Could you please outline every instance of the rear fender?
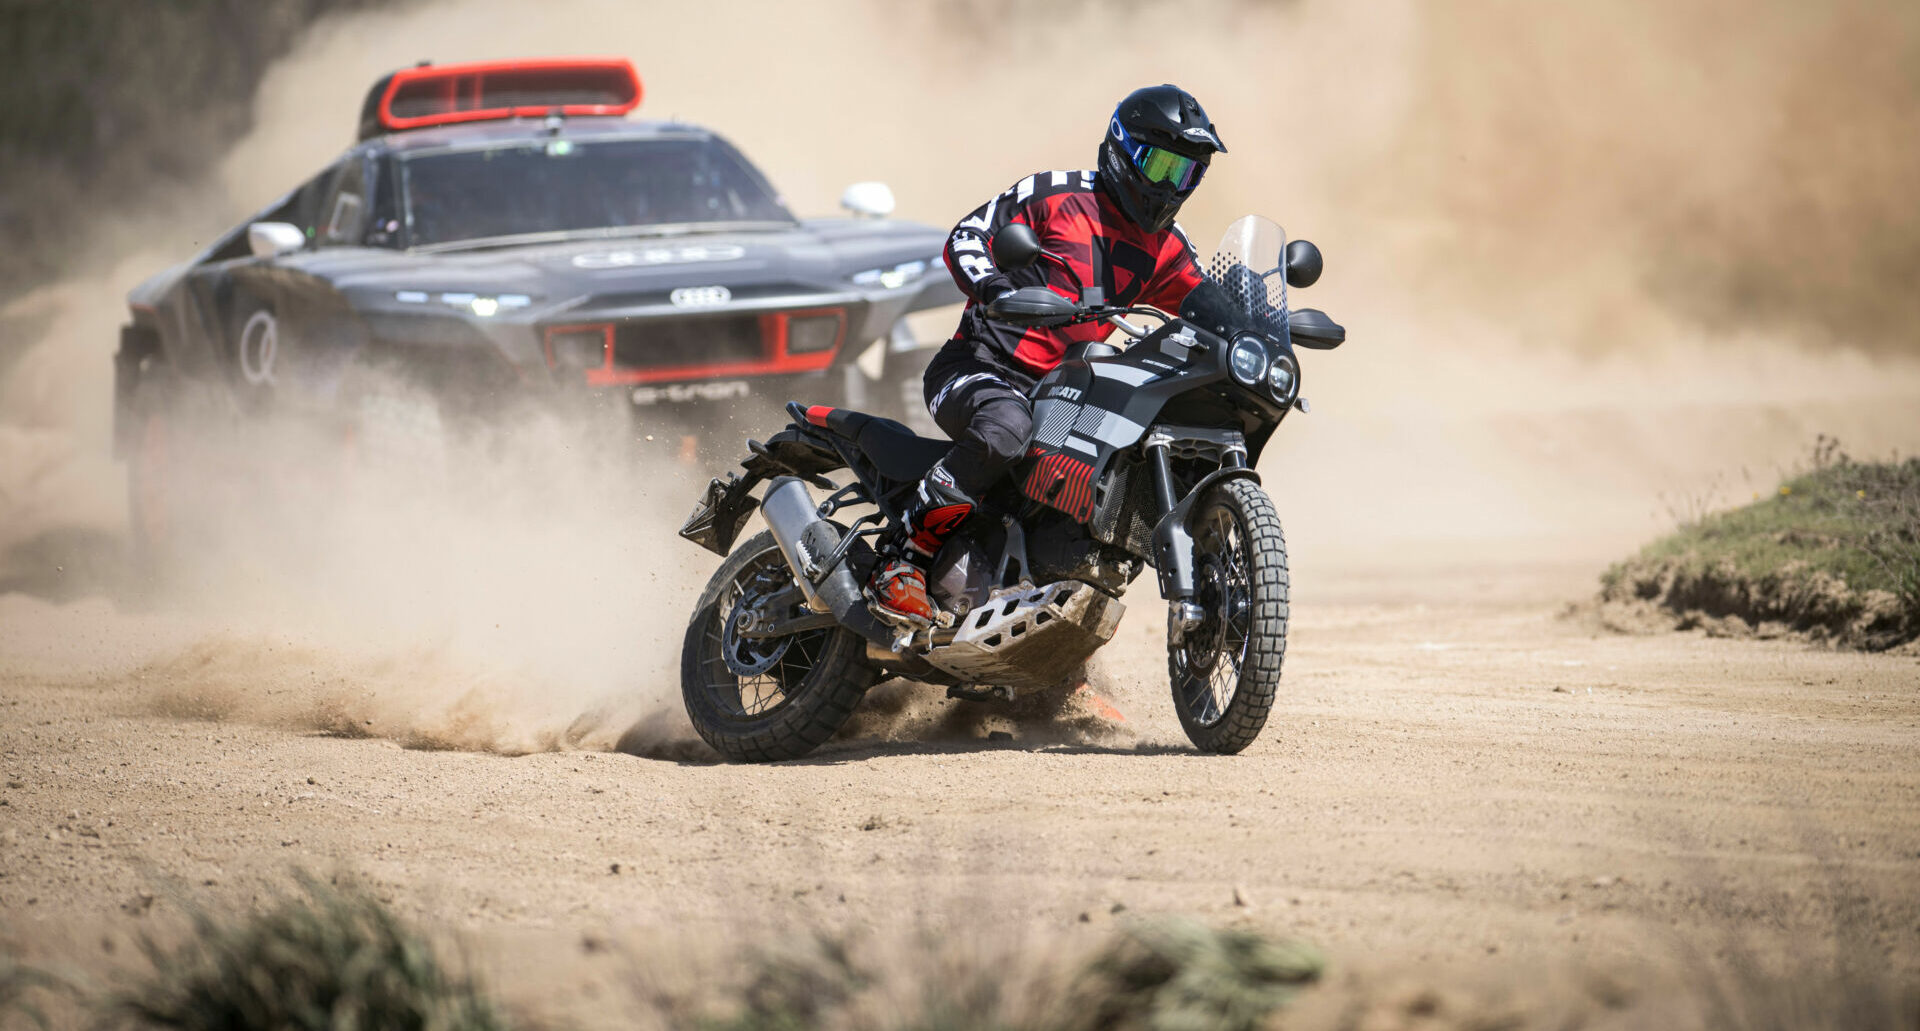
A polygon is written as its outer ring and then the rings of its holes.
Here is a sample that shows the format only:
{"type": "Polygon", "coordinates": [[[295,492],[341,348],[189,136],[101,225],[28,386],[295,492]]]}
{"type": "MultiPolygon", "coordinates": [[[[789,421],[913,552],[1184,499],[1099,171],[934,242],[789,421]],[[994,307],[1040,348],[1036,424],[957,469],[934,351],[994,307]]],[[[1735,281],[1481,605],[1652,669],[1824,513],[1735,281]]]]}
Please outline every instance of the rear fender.
{"type": "Polygon", "coordinates": [[[692,514],[680,530],[680,536],[724,557],[729,554],[743,527],[758,505],[751,492],[761,483],[776,476],[791,475],[816,481],[825,473],[846,467],[843,457],[807,432],[791,426],[772,436],[765,444],[749,440],[751,455],[740,463],[745,472],[711,480],[692,514]]]}

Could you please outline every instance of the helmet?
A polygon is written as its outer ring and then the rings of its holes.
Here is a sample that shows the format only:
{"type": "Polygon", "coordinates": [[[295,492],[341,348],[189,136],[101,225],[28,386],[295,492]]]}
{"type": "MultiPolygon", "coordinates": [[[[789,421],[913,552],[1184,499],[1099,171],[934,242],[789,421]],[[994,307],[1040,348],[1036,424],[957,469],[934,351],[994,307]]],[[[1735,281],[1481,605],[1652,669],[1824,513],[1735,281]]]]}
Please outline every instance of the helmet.
{"type": "Polygon", "coordinates": [[[1169,84],[1138,89],[1118,103],[1100,149],[1098,181],[1128,218],[1146,231],[1159,232],[1172,225],[1179,208],[1204,175],[1213,153],[1227,150],[1201,106],[1189,93],[1169,84]]]}

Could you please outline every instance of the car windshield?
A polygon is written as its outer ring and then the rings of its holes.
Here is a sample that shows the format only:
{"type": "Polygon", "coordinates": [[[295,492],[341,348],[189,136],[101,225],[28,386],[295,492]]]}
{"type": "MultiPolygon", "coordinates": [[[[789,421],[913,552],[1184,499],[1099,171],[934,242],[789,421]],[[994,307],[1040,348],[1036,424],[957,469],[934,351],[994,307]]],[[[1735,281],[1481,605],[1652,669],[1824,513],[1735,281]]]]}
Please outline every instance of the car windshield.
{"type": "Polygon", "coordinates": [[[731,146],[714,139],[658,139],[582,142],[557,138],[485,149],[417,154],[403,159],[411,245],[428,246],[510,237],[695,224],[790,222],[794,220],[765,181],[731,146]]]}

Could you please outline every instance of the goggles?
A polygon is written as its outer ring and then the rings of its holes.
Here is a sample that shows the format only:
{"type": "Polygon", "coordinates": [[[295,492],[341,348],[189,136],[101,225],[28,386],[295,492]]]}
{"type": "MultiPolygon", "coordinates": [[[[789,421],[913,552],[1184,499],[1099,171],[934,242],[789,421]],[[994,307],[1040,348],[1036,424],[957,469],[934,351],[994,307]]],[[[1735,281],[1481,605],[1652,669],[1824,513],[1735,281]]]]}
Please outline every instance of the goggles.
{"type": "Polygon", "coordinates": [[[1169,185],[1182,192],[1192,189],[1205,173],[1206,165],[1196,159],[1162,148],[1142,143],[1134,139],[1116,117],[1112,122],[1113,133],[1118,144],[1127,154],[1135,166],[1149,181],[1169,185]]]}

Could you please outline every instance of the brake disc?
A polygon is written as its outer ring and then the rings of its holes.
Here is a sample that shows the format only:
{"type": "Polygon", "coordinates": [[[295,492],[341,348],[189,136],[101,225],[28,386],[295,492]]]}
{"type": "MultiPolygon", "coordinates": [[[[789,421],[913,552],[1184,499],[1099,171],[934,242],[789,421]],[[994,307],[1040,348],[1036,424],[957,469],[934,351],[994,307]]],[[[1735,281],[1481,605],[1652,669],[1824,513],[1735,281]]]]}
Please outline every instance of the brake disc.
{"type": "Polygon", "coordinates": [[[1200,580],[1197,596],[1206,614],[1200,626],[1188,631],[1184,642],[1189,668],[1205,670],[1213,667],[1225,642],[1227,614],[1224,610],[1227,602],[1226,578],[1215,557],[1210,555],[1203,558],[1196,580],[1200,580]]]}
{"type": "Polygon", "coordinates": [[[793,637],[740,637],[739,626],[749,618],[759,618],[754,597],[743,597],[726,618],[726,628],[720,637],[720,655],[734,676],[759,676],[774,666],[793,644],[793,637]]]}
{"type": "Polygon", "coordinates": [[[758,607],[766,596],[750,591],[743,596],[730,613],[724,628],[721,651],[723,659],[731,673],[739,677],[756,677],[772,669],[787,652],[792,642],[792,636],[764,639],[752,639],[743,637],[740,632],[743,623],[764,618],[758,607]]]}

